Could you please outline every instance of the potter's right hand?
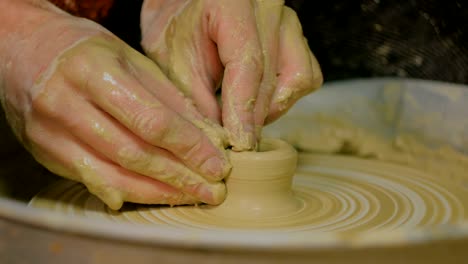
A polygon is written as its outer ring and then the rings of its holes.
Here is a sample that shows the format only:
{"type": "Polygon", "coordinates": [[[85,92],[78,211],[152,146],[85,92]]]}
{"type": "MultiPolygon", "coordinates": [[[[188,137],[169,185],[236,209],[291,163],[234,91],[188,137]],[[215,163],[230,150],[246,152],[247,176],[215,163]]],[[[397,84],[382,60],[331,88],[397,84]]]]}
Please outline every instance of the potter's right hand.
{"type": "Polygon", "coordinates": [[[222,146],[211,141],[202,130],[218,131],[212,125],[204,122],[202,117],[161,72],[155,64],[95,23],[65,14],[44,2],[36,1],[32,5],[27,1],[0,1],[0,10],[20,9],[26,19],[15,22],[14,18],[1,14],[0,21],[8,24],[0,32],[2,39],[6,39],[0,46],[0,97],[8,119],[16,135],[39,162],[56,174],[81,182],[112,209],[119,209],[124,201],[153,204],[182,204],[203,202],[216,205],[224,199],[225,187],[221,180],[230,169],[222,146]]]}

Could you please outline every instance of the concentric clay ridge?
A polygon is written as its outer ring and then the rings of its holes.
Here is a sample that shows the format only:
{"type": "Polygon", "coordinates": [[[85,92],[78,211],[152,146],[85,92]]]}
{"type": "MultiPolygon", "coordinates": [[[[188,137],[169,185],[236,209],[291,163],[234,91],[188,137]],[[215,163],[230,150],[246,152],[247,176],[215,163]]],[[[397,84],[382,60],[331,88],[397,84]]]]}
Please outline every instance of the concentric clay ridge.
{"type": "Polygon", "coordinates": [[[391,230],[402,228],[428,227],[445,224],[457,224],[465,221],[465,213],[468,202],[468,192],[463,187],[443,178],[412,168],[377,160],[369,160],[347,156],[312,154],[300,154],[296,171],[297,153],[293,148],[283,141],[266,138],[261,144],[259,152],[229,152],[233,168],[226,181],[228,192],[227,198],[223,204],[216,207],[207,205],[170,207],[162,206],[149,206],[129,204],[120,211],[116,212],[109,209],[80,184],[67,181],[61,181],[40,193],[31,201],[30,206],[47,208],[67,214],[106,219],[114,221],[177,227],[189,229],[211,229],[272,230],[284,232],[314,232],[318,231],[337,232],[364,232],[376,230],[391,230]]]}

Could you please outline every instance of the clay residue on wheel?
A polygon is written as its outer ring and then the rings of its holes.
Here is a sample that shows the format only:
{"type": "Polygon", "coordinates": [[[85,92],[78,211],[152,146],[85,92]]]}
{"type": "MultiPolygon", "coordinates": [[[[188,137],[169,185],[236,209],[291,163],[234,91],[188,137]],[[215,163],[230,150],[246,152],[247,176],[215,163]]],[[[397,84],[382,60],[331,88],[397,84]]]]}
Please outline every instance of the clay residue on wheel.
{"type": "Polygon", "coordinates": [[[397,135],[393,138],[388,138],[363,128],[341,118],[333,116],[328,116],[324,114],[317,114],[301,121],[304,122],[313,122],[317,130],[313,131],[297,129],[292,132],[282,135],[282,138],[303,152],[322,153],[349,155],[367,159],[384,161],[403,165],[432,174],[438,177],[442,177],[463,185],[468,188],[468,156],[449,145],[440,145],[431,147],[424,144],[420,135],[403,134],[397,135]]]}
{"type": "MultiPolygon", "coordinates": [[[[286,203],[258,199],[259,190],[267,185],[246,182],[234,188],[233,182],[228,182],[228,196],[225,206],[213,207],[208,205],[172,207],[130,205],[120,212],[111,212],[97,199],[78,186],[55,188],[56,195],[52,195],[54,189],[46,190],[31,202],[32,206],[52,208],[55,200],[65,205],[59,209],[70,214],[87,215],[137,224],[168,225],[186,229],[217,230],[267,230],[271,232],[300,233],[333,232],[353,238],[369,232],[397,230],[404,232],[418,228],[436,228],[442,226],[458,226],[466,223],[468,208],[468,157],[448,143],[442,144],[424,136],[420,127],[435,127],[442,123],[436,112],[426,111],[423,117],[418,113],[426,109],[412,93],[404,93],[400,85],[391,85],[384,88],[381,103],[358,95],[344,105],[342,113],[339,109],[328,114],[320,113],[291,116],[278,122],[280,126],[274,136],[286,140],[301,152],[291,191],[283,192],[286,203]],[[403,111],[413,110],[404,118],[415,117],[420,125],[413,132],[398,127],[403,111]],[[279,210],[281,204],[285,204],[284,210],[279,210]],[[264,207],[257,210],[256,205],[264,207]],[[367,118],[367,111],[372,111],[367,118]]],[[[250,164],[248,172],[257,173],[259,164],[250,164]]],[[[242,179],[244,175],[251,176],[247,171],[237,174],[242,179]]],[[[275,161],[267,167],[273,168],[279,164],[275,161]]],[[[233,162],[236,172],[240,163],[233,162]]],[[[273,170],[278,171],[287,166],[280,166],[273,170]]],[[[238,153],[241,157],[249,153],[238,153]]]]}

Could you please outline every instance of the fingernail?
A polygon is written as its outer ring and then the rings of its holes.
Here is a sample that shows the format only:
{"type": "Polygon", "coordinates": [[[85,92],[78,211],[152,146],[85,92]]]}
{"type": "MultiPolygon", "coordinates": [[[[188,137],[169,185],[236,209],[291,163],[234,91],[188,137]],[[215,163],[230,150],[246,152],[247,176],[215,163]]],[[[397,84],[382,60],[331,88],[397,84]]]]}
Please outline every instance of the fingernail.
{"type": "Polygon", "coordinates": [[[200,195],[201,198],[202,196],[202,202],[207,204],[214,205],[218,205],[222,203],[225,199],[227,191],[225,184],[222,182],[216,182],[218,183],[213,183],[206,186],[200,195]]]}
{"type": "Polygon", "coordinates": [[[256,144],[256,138],[255,131],[252,131],[253,129],[246,132],[241,132],[236,136],[234,136],[231,132],[229,140],[233,150],[236,151],[248,151],[254,149],[254,148],[256,144]]]}
{"type": "Polygon", "coordinates": [[[123,205],[124,202],[119,191],[112,189],[107,191],[95,193],[91,192],[92,193],[99,197],[109,208],[115,211],[119,210],[123,205]]]}
{"type": "Polygon", "coordinates": [[[225,162],[221,159],[218,157],[211,157],[202,164],[201,169],[202,173],[207,176],[210,176],[210,178],[215,178],[215,180],[220,180],[224,177],[225,169],[225,162]]]}
{"type": "Polygon", "coordinates": [[[196,198],[198,202],[213,205],[217,205],[223,202],[225,199],[227,192],[226,186],[225,186],[224,182],[219,181],[217,182],[210,182],[198,183],[191,185],[186,185],[182,190],[183,192],[196,198]]]}

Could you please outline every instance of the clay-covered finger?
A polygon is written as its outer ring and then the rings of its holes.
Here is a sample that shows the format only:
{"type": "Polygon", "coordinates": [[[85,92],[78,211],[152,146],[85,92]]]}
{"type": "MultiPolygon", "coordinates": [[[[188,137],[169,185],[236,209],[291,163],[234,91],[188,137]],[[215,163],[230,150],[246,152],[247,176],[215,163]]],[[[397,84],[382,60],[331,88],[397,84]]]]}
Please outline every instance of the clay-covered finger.
{"type": "Polygon", "coordinates": [[[226,1],[212,17],[213,21],[210,30],[210,34],[217,45],[219,54],[221,61],[225,67],[222,85],[222,117],[223,125],[229,133],[229,140],[234,150],[249,150],[255,147],[256,141],[254,130],[254,109],[263,72],[264,65],[262,49],[258,35],[253,2],[245,0],[239,1],[226,1]]]}
{"type": "Polygon", "coordinates": [[[280,34],[280,27],[284,2],[283,0],[271,0],[267,1],[263,0],[257,0],[255,9],[258,31],[260,38],[264,60],[264,70],[255,108],[255,118],[256,134],[258,138],[261,135],[261,131],[266,117],[267,117],[272,97],[277,85],[278,59],[278,49],[280,34]]]}
{"type": "Polygon", "coordinates": [[[157,180],[165,183],[195,198],[199,201],[210,204],[218,204],[224,199],[225,193],[225,188],[222,182],[208,180],[188,168],[176,157],[168,151],[161,148],[150,145],[138,138],[125,128],[98,110],[89,106],[83,105],[79,107],[81,114],[72,122],[65,120],[60,120],[66,125],[71,124],[69,128],[80,127],[71,131],[82,141],[91,146],[99,153],[125,169],[157,180]]]}
{"type": "Polygon", "coordinates": [[[298,100],[305,95],[319,88],[323,82],[323,78],[320,67],[316,59],[312,53],[303,34],[300,22],[294,10],[284,7],[280,33],[279,52],[278,69],[279,67],[278,81],[278,85],[270,105],[270,110],[266,122],[269,123],[275,120],[283,114],[298,100]]]}
{"type": "Polygon", "coordinates": [[[127,49],[126,52],[127,56],[131,59],[135,68],[134,74],[144,88],[165,105],[193,124],[204,132],[221,153],[225,154],[224,150],[227,145],[226,134],[222,127],[211,119],[211,121],[203,114],[198,110],[193,101],[192,98],[185,96],[171,81],[166,78],[161,78],[161,75],[156,74],[159,70],[157,65],[146,58],[138,55],[135,50],[127,49]]]}
{"type": "Polygon", "coordinates": [[[117,210],[121,207],[124,201],[135,202],[149,204],[192,204],[198,202],[195,197],[186,194],[174,188],[159,181],[127,171],[106,160],[99,157],[89,146],[79,143],[75,137],[53,122],[50,119],[39,116],[33,116],[34,120],[30,122],[26,130],[29,140],[31,153],[39,162],[52,172],[58,175],[81,182],[87,187],[89,191],[98,197],[112,209],[117,210]]]}
{"type": "MultiPolygon", "coordinates": [[[[129,73],[136,70],[130,61],[121,55],[125,52],[117,50],[117,55],[108,51],[122,48],[112,46],[107,49],[98,49],[99,59],[88,62],[82,67],[71,67],[62,69],[68,78],[81,93],[86,95],[88,100],[118,121],[139,137],[149,144],[163,148],[171,152],[189,167],[210,179],[222,179],[228,170],[229,164],[219,149],[215,147],[205,134],[198,128],[171,109],[145,89],[141,83],[129,73]]],[[[61,60],[70,65],[80,64],[80,56],[70,56],[70,62],[66,56],[61,60]]],[[[159,72],[153,72],[162,79],[166,78],[159,72]]],[[[96,40],[100,45],[107,45],[96,40]]]]}
{"type": "MultiPolygon", "coordinates": [[[[62,126],[79,140],[107,159],[127,170],[165,183],[205,203],[214,204],[218,203],[224,199],[225,189],[221,182],[208,180],[188,168],[175,156],[166,150],[149,144],[135,135],[129,130],[103,111],[97,108],[78,94],[70,94],[59,89],[53,91],[37,97],[36,101],[42,101],[35,104],[36,110],[62,126]]],[[[53,78],[49,82],[54,88],[61,85],[60,79],[53,78]]]]}
{"type": "Polygon", "coordinates": [[[142,26],[144,30],[142,44],[148,57],[154,60],[167,76],[184,95],[191,99],[200,113],[217,124],[221,124],[221,110],[215,96],[215,92],[221,82],[223,66],[219,58],[216,44],[210,37],[208,31],[210,19],[205,19],[206,8],[211,4],[206,1],[175,1],[170,4],[161,4],[165,1],[146,1],[142,10],[142,26]],[[147,28],[150,23],[152,28],[147,28]],[[155,15],[156,11],[160,15],[155,15]]]}

